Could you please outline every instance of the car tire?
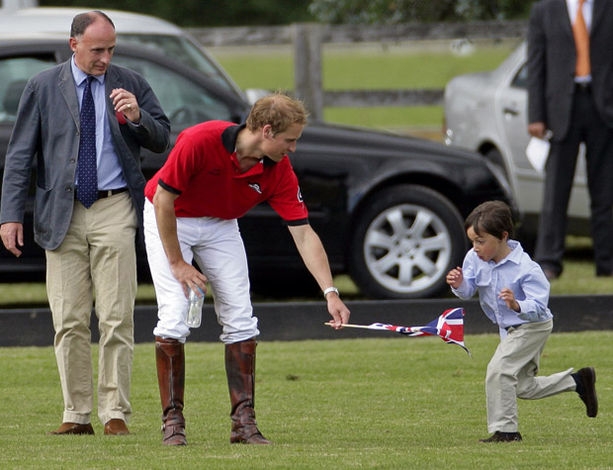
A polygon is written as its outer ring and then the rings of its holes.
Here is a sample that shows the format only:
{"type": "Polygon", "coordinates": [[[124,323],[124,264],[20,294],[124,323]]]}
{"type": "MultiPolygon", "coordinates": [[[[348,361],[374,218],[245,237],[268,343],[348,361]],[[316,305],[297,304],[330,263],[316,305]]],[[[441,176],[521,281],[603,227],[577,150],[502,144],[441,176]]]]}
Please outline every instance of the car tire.
{"type": "Polygon", "coordinates": [[[386,189],[376,194],[365,204],[355,223],[349,255],[349,269],[352,278],[364,296],[375,298],[424,298],[437,296],[448,289],[445,279],[447,272],[461,262],[468,246],[463,226],[463,221],[457,209],[444,196],[429,188],[416,185],[401,185],[386,189]]]}

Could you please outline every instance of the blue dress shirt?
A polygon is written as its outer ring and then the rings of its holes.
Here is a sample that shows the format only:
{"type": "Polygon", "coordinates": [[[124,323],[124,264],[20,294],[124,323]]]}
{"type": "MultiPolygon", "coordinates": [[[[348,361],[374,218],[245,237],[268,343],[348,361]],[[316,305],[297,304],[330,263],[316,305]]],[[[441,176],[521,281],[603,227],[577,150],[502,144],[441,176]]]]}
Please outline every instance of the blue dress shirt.
{"type": "Polygon", "coordinates": [[[480,305],[487,317],[494,323],[498,325],[503,336],[506,332],[506,328],[531,321],[540,322],[554,318],[548,307],[550,285],[541,268],[523,249],[520,243],[514,240],[508,240],[508,244],[512,251],[504,259],[497,263],[493,261],[486,262],[480,259],[473,249],[469,250],[463,262],[463,282],[457,289],[452,289],[453,293],[461,299],[470,299],[478,290],[480,305]],[[499,298],[499,293],[504,288],[511,289],[520,307],[520,313],[508,308],[504,301],[499,298]]]}

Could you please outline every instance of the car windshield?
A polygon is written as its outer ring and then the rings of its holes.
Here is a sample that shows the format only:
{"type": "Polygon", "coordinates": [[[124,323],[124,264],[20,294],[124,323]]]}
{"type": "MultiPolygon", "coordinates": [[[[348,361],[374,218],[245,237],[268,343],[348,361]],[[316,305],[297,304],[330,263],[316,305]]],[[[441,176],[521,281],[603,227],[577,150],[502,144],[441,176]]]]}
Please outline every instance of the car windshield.
{"type": "Polygon", "coordinates": [[[123,56],[119,49],[113,59],[113,63],[133,69],[143,76],[150,84],[175,129],[181,129],[210,119],[233,120],[232,112],[224,102],[171,69],[134,56],[123,56]]]}
{"type": "Polygon", "coordinates": [[[171,35],[149,34],[118,34],[118,44],[120,48],[121,41],[126,41],[133,45],[144,47],[183,63],[191,67],[196,69],[225,88],[235,93],[240,93],[239,89],[235,86],[218,65],[199,48],[185,37],[171,35]]]}

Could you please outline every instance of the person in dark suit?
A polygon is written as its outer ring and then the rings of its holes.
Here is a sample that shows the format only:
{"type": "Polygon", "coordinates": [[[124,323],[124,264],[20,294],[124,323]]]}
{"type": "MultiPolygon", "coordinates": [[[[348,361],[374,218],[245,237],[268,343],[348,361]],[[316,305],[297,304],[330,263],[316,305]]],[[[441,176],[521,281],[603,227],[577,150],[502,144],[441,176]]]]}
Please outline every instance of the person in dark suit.
{"type": "Polygon", "coordinates": [[[15,125],[6,156],[0,212],[0,233],[4,246],[17,257],[23,244],[23,221],[32,169],[36,163],[36,188],[34,214],[34,239],[47,253],[47,289],[55,332],[54,345],[64,402],[63,423],[52,434],[95,434],[90,420],[94,392],[92,373],[90,318],[95,296],[100,335],[98,365],[98,414],[106,434],[119,435],[128,434],[127,422],[131,412],[129,397],[133,351],[133,311],[137,285],[135,238],[142,218],[145,179],[140,167],[140,148],[144,147],[155,152],[164,152],[169,146],[170,124],[149,84],[135,72],[110,64],[116,41],[115,28],[110,18],[98,10],[77,15],[73,20],[69,42],[73,55],[71,59],[30,79],[21,97],[15,125]],[[86,154],[91,157],[90,171],[82,173],[86,154]],[[88,117],[81,117],[86,107],[89,111],[88,117]]]}
{"type": "Polygon", "coordinates": [[[528,31],[528,87],[529,99],[528,112],[529,122],[528,131],[532,136],[543,138],[548,130],[552,132],[550,152],[546,166],[543,206],[534,257],[550,280],[556,278],[562,273],[567,221],[567,209],[574,176],[579,146],[583,142],[586,150],[587,178],[590,197],[591,224],[596,272],[596,276],[611,276],[613,269],[613,150],[613,2],[605,0],[541,0],[532,7],[528,31]],[[587,32],[581,32],[583,23],[587,32]]]}

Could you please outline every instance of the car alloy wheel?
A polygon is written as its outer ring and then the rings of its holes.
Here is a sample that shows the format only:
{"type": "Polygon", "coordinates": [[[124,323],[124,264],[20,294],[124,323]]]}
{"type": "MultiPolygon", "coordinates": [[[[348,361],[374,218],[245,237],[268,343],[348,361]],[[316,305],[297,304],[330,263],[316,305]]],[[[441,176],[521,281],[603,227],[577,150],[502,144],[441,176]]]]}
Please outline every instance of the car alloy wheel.
{"type": "Polygon", "coordinates": [[[351,257],[352,275],[362,293],[374,298],[420,298],[438,295],[446,288],[445,277],[449,269],[460,262],[467,246],[461,218],[454,206],[440,194],[426,187],[410,185],[404,185],[387,189],[377,195],[363,212],[356,227],[351,257]]]}

